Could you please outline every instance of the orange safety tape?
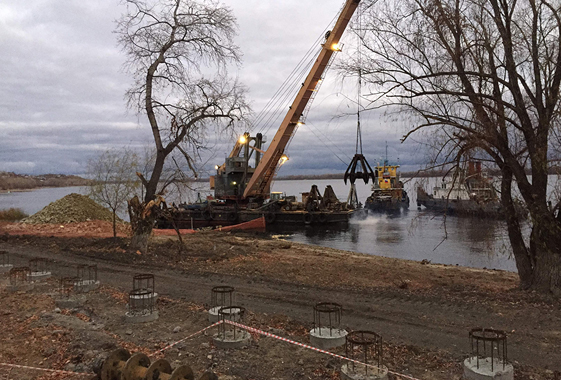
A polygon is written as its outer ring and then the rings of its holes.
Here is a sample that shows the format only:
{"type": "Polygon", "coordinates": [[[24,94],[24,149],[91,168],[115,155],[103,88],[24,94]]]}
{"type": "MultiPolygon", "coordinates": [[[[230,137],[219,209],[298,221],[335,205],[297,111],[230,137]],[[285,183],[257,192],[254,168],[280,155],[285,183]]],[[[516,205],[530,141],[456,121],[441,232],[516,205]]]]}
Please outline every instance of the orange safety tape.
{"type": "Polygon", "coordinates": [[[189,339],[204,332],[205,331],[221,324],[224,321],[219,321],[215,323],[190,335],[184,338],[165,347],[149,355],[151,357],[163,352],[164,351],[169,349],[180,343],[189,339]]]}
{"type": "MultiPolygon", "coordinates": [[[[219,321],[186,337],[159,350],[150,355],[151,357],[171,348],[178,344],[204,332],[223,323],[225,323],[239,327],[251,332],[257,333],[266,336],[305,348],[332,356],[344,360],[367,366],[367,367],[378,368],[378,366],[365,363],[340,355],[308,345],[285,338],[254,328],[235,322],[227,320],[219,321]]],[[[90,373],[80,373],[62,370],[57,370],[19,365],[6,363],[0,363],[0,366],[4,366],[14,368],[26,369],[65,374],[77,376],[93,376],[96,374],[90,373]]],[[[416,378],[389,370],[390,371],[387,372],[399,377],[410,380],[421,380],[416,378]]]]}
{"type": "MultiPolygon", "coordinates": [[[[285,338],[251,327],[235,322],[227,320],[224,320],[224,323],[239,327],[248,331],[256,333],[276,339],[321,353],[322,353],[341,359],[359,364],[370,367],[378,369],[379,367],[375,365],[365,363],[340,355],[327,351],[308,345],[285,338]]],[[[420,379],[388,370],[387,372],[405,379],[412,380],[420,380],[420,379]]]]}
{"type": "Polygon", "coordinates": [[[2,366],[14,368],[26,369],[56,373],[71,375],[80,376],[95,376],[95,374],[93,373],[81,373],[62,370],[56,370],[37,367],[35,367],[20,365],[5,363],[0,363],[0,367],[2,366]]]}
{"type": "MultiPolygon", "coordinates": [[[[26,369],[42,371],[54,373],[66,374],[70,375],[81,376],[95,376],[95,373],[80,373],[68,371],[61,370],[57,370],[35,367],[5,363],[0,363],[0,366],[4,366],[14,368],[26,369]]],[[[171,348],[176,345],[197,335],[202,333],[207,330],[219,325],[223,322],[221,321],[213,324],[188,336],[157,351],[149,356],[153,356],[166,350],[171,348]]]]}

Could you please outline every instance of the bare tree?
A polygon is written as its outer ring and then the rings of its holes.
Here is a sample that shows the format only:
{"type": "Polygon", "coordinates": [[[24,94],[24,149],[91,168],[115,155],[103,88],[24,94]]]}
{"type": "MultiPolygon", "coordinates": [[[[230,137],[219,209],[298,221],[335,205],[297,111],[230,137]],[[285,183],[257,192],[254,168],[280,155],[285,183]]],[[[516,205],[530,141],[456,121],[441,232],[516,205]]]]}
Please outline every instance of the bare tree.
{"type": "Polygon", "coordinates": [[[127,201],[133,196],[140,186],[140,180],[135,174],[138,169],[139,162],[137,154],[128,148],[118,149],[104,151],[100,156],[90,160],[87,168],[88,176],[92,181],[89,187],[89,196],[94,200],[104,206],[108,207],[113,212],[113,232],[115,238],[117,235],[116,226],[117,212],[126,210],[127,201]]]}
{"type": "MultiPolygon", "coordinates": [[[[207,162],[198,161],[191,164],[190,168],[188,163],[186,169],[184,163],[184,156],[179,150],[169,155],[166,160],[161,174],[157,193],[161,194],[165,192],[166,199],[166,203],[174,202],[192,198],[194,192],[200,189],[193,185],[200,176],[202,166],[203,168],[207,162]],[[185,172],[191,172],[190,175],[185,172]]],[[[139,173],[142,177],[146,178],[150,176],[155,163],[157,153],[155,147],[146,147],[141,154],[139,173]]],[[[198,152],[193,151],[192,154],[197,157],[200,156],[198,152]]],[[[206,183],[201,183],[204,188],[209,187],[206,183]]],[[[144,199],[144,190],[140,194],[144,199]]],[[[202,148],[206,151],[207,147],[202,148]]]]}
{"type": "MultiPolygon", "coordinates": [[[[371,2],[363,17],[364,33],[362,40],[366,56],[362,58],[362,72],[370,87],[371,106],[390,105],[410,112],[418,122],[403,138],[422,130],[443,137],[437,156],[458,161],[466,154],[486,156],[499,167],[502,174],[501,187],[501,202],[506,215],[509,237],[515,258],[522,287],[560,294],[561,288],[561,225],[558,200],[548,205],[548,172],[552,155],[557,153],[551,149],[559,132],[559,118],[561,70],[561,14],[559,0],[397,0],[371,2]],[[531,232],[526,240],[514,206],[513,181],[517,183],[522,198],[529,211],[531,232]]],[[[350,62],[347,70],[358,71],[357,62],[350,62]]]]}
{"type": "Polygon", "coordinates": [[[235,121],[241,120],[249,109],[244,98],[245,90],[237,81],[227,78],[227,65],[240,62],[239,48],[232,42],[236,32],[236,21],[230,9],[213,0],[164,0],[150,3],[140,0],[126,0],[128,11],[118,22],[116,31],[121,45],[128,57],[127,69],[135,77],[135,85],[126,93],[129,105],[147,116],[154,140],[156,153],[153,167],[148,177],[139,173],[145,191],[143,200],[134,197],[129,203],[133,233],[132,246],[146,251],[148,238],[153,226],[158,204],[159,187],[166,158],[176,150],[181,152],[189,168],[193,170],[197,152],[205,143],[204,137],[212,126],[223,128],[231,127],[235,121]]]}

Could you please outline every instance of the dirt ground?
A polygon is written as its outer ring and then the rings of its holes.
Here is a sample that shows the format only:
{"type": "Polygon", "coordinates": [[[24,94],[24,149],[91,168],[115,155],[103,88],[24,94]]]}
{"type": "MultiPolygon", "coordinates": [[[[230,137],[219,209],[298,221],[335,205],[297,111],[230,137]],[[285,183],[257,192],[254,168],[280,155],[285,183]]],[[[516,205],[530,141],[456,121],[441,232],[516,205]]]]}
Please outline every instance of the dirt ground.
{"type": "MultiPolygon", "coordinates": [[[[515,368],[515,379],[554,379],[554,371],[561,371],[561,302],[557,299],[518,290],[516,274],[506,272],[460,268],[356,254],[332,249],[295,244],[261,235],[206,232],[185,236],[185,246],[181,246],[175,237],[153,237],[148,255],[129,250],[127,238],[108,239],[105,223],[96,223],[97,235],[86,225],[40,227],[38,234],[31,230],[9,224],[0,225],[0,249],[9,252],[14,265],[25,265],[32,256],[53,259],[53,273],[57,278],[75,274],[77,264],[97,263],[102,288],[89,294],[76,308],[56,310],[56,278],[28,293],[9,293],[0,286],[0,324],[6,328],[0,336],[0,362],[90,373],[95,359],[119,346],[149,354],[208,325],[206,312],[210,302],[210,289],[217,285],[230,285],[236,288],[235,303],[248,308],[245,324],[304,343],[309,341],[307,331],[313,326],[312,307],[318,301],[338,302],[343,306],[342,326],[348,330],[372,330],[384,337],[384,364],[394,371],[425,380],[452,380],[461,378],[461,361],[469,355],[468,331],[476,326],[505,330],[508,334],[508,355],[515,368]],[[156,290],[161,296],[158,302],[160,317],[156,322],[131,325],[122,321],[134,273],[154,273],[156,280],[156,290]]],[[[255,334],[247,349],[220,350],[211,343],[215,328],[204,335],[193,337],[163,354],[173,365],[190,364],[198,375],[209,369],[215,371],[221,379],[338,379],[341,360],[255,334]]],[[[20,369],[9,370],[0,366],[0,379],[48,379],[63,378],[20,369]]],[[[344,348],[333,350],[344,355],[344,348]]]]}

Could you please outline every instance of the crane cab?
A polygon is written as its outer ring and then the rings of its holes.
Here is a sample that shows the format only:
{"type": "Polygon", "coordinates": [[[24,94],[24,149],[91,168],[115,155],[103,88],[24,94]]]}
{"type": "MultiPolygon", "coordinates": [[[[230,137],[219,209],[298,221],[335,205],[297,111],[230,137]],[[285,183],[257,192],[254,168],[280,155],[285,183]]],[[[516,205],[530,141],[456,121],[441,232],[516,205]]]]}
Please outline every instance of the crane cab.
{"type": "Polygon", "coordinates": [[[216,198],[239,198],[242,196],[246,186],[255,171],[255,169],[259,163],[263,152],[262,148],[265,141],[263,137],[260,133],[253,137],[246,133],[239,138],[230,155],[226,159],[224,164],[220,166],[215,166],[216,174],[210,178],[211,189],[214,189],[216,198]]]}

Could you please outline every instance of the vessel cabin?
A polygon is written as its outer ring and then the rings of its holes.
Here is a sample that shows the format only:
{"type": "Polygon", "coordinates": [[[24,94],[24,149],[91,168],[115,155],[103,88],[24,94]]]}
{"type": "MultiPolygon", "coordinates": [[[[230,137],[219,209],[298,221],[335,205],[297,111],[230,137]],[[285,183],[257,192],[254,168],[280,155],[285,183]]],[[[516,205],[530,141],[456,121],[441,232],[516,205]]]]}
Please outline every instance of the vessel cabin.
{"type": "Polygon", "coordinates": [[[481,177],[479,178],[469,178],[465,180],[458,179],[455,183],[452,181],[442,181],[441,185],[433,188],[433,198],[438,199],[465,200],[476,200],[481,201],[496,200],[496,194],[494,189],[488,179],[481,177]]]}
{"type": "Polygon", "coordinates": [[[396,172],[400,165],[385,165],[381,166],[375,166],[376,174],[378,180],[374,183],[373,188],[376,189],[388,190],[394,188],[400,188],[399,174],[396,172]]]}
{"type": "Polygon", "coordinates": [[[436,199],[446,199],[463,200],[467,200],[471,199],[470,194],[466,186],[462,183],[454,183],[450,181],[442,181],[441,186],[435,186],[433,190],[433,197],[436,199]]]}

